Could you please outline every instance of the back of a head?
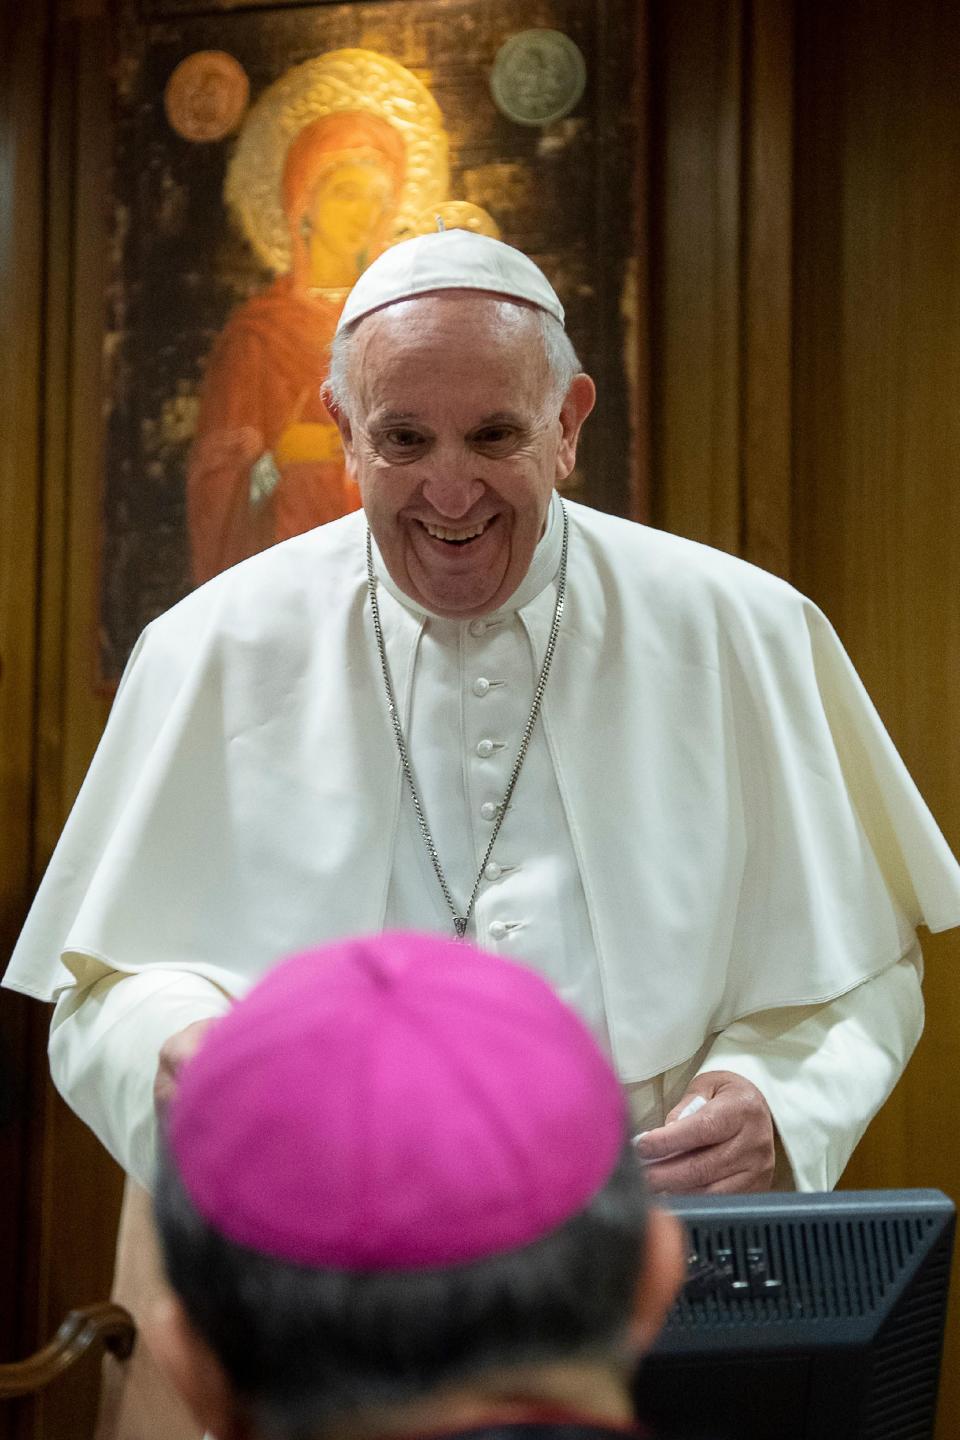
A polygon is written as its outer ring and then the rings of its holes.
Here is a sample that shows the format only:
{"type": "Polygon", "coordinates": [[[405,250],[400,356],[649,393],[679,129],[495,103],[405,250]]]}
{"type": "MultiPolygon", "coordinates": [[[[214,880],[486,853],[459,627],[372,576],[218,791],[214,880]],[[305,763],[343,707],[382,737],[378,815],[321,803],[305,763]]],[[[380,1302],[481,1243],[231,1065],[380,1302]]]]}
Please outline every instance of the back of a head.
{"type": "Polygon", "coordinates": [[[436,936],[395,935],[340,943],[281,964],[213,1029],[184,1074],[171,1112],[156,1194],[156,1215],[170,1281],[194,1330],[218,1361],[258,1436],[310,1440],[493,1373],[578,1358],[619,1356],[629,1329],[644,1247],[645,1197],[638,1164],[628,1143],[625,1103],[614,1072],[583,1024],[532,971],[436,936]]]}

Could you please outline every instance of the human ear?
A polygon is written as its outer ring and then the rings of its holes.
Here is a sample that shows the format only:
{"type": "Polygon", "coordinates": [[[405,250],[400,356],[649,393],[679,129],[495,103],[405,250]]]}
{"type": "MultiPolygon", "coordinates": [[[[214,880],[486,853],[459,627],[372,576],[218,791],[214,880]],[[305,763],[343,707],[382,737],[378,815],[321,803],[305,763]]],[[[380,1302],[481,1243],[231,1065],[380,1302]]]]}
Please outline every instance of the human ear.
{"type": "Polygon", "coordinates": [[[354,450],[352,426],[348,412],[340,406],[334,398],[328,380],[321,387],[321,397],[326,408],[338,429],[348,469],[352,476],[354,469],[354,450]]]}
{"type": "Polygon", "coordinates": [[[633,1315],[629,1335],[631,1346],[638,1355],[647,1351],[654,1342],[685,1278],[687,1247],[685,1230],[676,1216],[658,1207],[652,1207],[648,1213],[644,1259],[635,1294],[633,1315]]]}
{"type": "Polygon", "coordinates": [[[143,1340],[159,1367],[182,1397],[202,1428],[217,1440],[253,1440],[253,1430],[240,1410],[226,1376],[212,1351],[195,1331],[178,1299],[169,1292],[157,1301],[143,1327],[143,1340]]]}
{"type": "Polygon", "coordinates": [[[561,406],[559,418],[561,429],[561,437],[556,460],[556,481],[560,482],[568,477],[575,465],[578,439],[583,424],[594,407],[596,392],[594,383],[588,375],[581,372],[574,377],[561,406]]]}

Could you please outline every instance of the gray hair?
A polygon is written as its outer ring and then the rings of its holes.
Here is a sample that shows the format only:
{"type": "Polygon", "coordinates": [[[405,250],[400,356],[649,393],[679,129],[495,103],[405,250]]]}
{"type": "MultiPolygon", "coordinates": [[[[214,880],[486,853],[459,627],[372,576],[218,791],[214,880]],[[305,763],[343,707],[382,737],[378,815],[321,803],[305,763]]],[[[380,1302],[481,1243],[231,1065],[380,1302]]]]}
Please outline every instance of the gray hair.
{"type": "MultiPolygon", "coordinates": [[[[543,347],[550,383],[550,400],[559,403],[563,400],[574,378],[583,369],[571,341],[561,323],[546,311],[538,307],[523,305],[502,297],[497,297],[498,303],[519,311],[532,312],[543,347]]],[[[332,344],[329,371],[323,390],[333,407],[349,416],[354,398],[351,388],[350,376],[353,342],[359,328],[366,317],[364,316],[336,333],[332,344]]]]}

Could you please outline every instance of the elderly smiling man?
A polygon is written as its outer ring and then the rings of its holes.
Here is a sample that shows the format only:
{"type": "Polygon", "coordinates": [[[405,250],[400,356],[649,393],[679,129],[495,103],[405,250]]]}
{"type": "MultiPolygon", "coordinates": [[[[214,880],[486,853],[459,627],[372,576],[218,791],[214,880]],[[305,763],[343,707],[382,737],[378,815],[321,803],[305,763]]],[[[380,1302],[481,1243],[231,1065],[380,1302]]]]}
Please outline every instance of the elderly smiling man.
{"type": "Polygon", "coordinates": [[[517,250],[457,230],[415,239],[386,252],[361,278],[345,307],[334,351],[329,396],[364,511],[278,546],[210,582],[148,628],[130,664],[105,737],[15,954],[6,983],[56,1001],[50,1056],[57,1086],[130,1172],[149,1183],[154,1149],[154,1079],[162,1102],[206,1026],[281,953],[362,930],[417,928],[468,936],[541,970],[608,1046],[625,1084],[653,1188],[671,1191],[830,1187],[909,1056],[922,1024],[915,925],[944,928],[960,922],[960,874],[827,623],[813,606],[780,581],[728,556],[559,499],[595,394],[562,329],[562,306],[541,272],[517,250]]]}

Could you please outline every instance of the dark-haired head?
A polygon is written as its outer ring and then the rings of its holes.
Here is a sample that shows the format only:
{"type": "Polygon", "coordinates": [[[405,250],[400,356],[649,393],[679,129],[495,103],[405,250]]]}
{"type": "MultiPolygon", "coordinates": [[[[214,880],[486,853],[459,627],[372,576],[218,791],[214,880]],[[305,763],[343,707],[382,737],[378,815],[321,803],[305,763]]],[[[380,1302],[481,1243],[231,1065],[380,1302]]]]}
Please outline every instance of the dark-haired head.
{"type": "Polygon", "coordinates": [[[461,1265],[415,1271],[348,1271],[311,1268],[276,1260],[229,1241],[195,1211],[167,1151],[161,1162],[155,1206],[164,1260],[179,1311],[174,1320],[185,1344],[221,1370],[230,1425],[267,1440],[318,1440],[329,1435],[388,1434],[408,1430],[407,1415],[422,1413],[424,1400],[485,1394],[499,1414],[506,1395],[523,1395],[540,1404],[552,1401],[563,1368],[606,1373],[625,1390],[639,1355],[655,1334],[676,1287],[676,1237],[664,1212],[648,1210],[638,1162],[628,1143],[608,1181],[585,1209],[551,1233],[518,1250],[461,1265]]]}
{"type": "Polygon", "coordinates": [[[450,942],[406,935],[347,944],[286,962],[219,1023],[183,1075],[160,1158],[154,1209],[172,1297],[158,1313],[151,1343],[204,1424],[221,1440],[334,1440],[463,1429],[545,1405],[620,1423],[630,1419],[629,1378],[639,1352],[650,1342],[675,1291],[680,1266],[676,1222],[648,1206],[640,1164],[626,1136],[626,1111],[612,1070],[581,1023],[533,973],[450,942]]]}

